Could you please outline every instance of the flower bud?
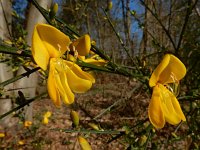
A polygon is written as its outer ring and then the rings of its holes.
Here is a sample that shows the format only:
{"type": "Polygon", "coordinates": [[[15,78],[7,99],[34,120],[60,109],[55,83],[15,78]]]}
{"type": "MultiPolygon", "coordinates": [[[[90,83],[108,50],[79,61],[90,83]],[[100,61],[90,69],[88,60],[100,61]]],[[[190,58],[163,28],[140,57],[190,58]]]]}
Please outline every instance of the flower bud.
{"type": "Polygon", "coordinates": [[[44,115],[44,117],[48,117],[47,118],[51,117],[52,113],[49,111],[47,111],[44,115]]]}
{"type": "Polygon", "coordinates": [[[73,110],[70,112],[70,116],[73,123],[73,126],[76,127],[79,125],[79,116],[77,112],[73,110]]]}
{"type": "Polygon", "coordinates": [[[4,133],[0,133],[0,138],[4,138],[5,136],[5,134],[4,133]]]}
{"type": "Polygon", "coordinates": [[[107,9],[108,11],[112,9],[113,3],[112,5],[112,1],[109,1],[108,4],[107,9]]]}
{"type": "Polygon", "coordinates": [[[32,125],[32,122],[30,121],[25,121],[24,123],[24,127],[28,127],[32,125]]]}
{"type": "Polygon", "coordinates": [[[96,130],[100,130],[98,126],[96,124],[92,123],[88,123],[88,124],[92,129],[96,130]]]}
{"type": "Polygon", "coordinates": [[[47,117],[44,117],[42,121],[42,122],[44,125],[48,124],[49,121],[47,117]]]}
{"type": "Polygon", "coordinates": [[[129,13],[131,13],[131,15],[135,16],[136,15],[136,11],[134,10],[133,10],[129,13]]]}
{"type": "Polygon", "coordinates": [[[147,139],[146,135],[142,135],[140,138],[139,143],[140,146],[142,146],[146,143],[147,139]]]}
{"type": "Polygon", "coordinates": [[[56,3],[54,3],[51,7],[49,14],[49,16],[51,20],[54,19],[58,10],[58,4],[56,3]]]}
{"type": "Polygon", "coordinates": [[[18,145],[22,145],[21,146],[25,144],[25,141],[24,140],[20,140],[19,142],[18,140],[18,145]]]}

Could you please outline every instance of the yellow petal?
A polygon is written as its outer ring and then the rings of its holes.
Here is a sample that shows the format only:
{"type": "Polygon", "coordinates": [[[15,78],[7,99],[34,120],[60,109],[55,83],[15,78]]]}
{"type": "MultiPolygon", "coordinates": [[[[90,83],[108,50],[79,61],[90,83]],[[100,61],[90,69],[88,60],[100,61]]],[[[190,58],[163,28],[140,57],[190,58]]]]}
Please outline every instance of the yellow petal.
{"type": "Polygon", "coordinates": [[[0,138],[4,138],[5,136],[5,134],[0,132],[0,138]]]}
{"type": "Polygon", "coordinates": [[[78,59],[83,60],[81,61],[85,60],[85,56],[82,56],[78,55],[78,59]]]}
{"type": "Polygon", "coordinates": [[[77,60],[73,55],[69,54],[68,53],[67,60],[68,60],[72,62],[76,62],[77,60]]]}
{"type": "Polygon", "coordinates": [[[37,31],[36,26],[33,33],[32,44],[32,54],[35,61],[43,70],[46,70],[48,65],[50,56],[49,55],[48,51],[45,46],[41,39],[40,38],[39,33],[37,31]]]}
{"type": "Polygon", "coordinates": [[[68,80],[65,72],[61,72],[60,75],[60,81],[56,82],[60,85],[59,87],[59,91],[65,90],[64,91],[64,93],[61,92],[61,96],[64,103],[68,105],[73,103],[74,101],[74,95],[71,90],[71,88],[68,84],[68,80]]]}
{"type": "Polygon", "coordinates": [[[176,112],[181,119],[182,121],[186,121],[185,115],[183,113],[179,103],[176,97],[174,97],[176,96],[172,97],[171,101],[172,99],[172,104],[176,112]]]}
{"type": "Polygon", "coordinates": [[[168,53],[167,56],[166,54],[161,62],[156,68],[153,72],[150,78],[149,82],[149,86],[152,87],[156,85],[160,78],[160,75],[167,66],[169,64],[170,56],[168,53]]]}
{"type": "Polygon", "coordinates": [[[175,125],[179,123],[180,123],[181,119],[180,115],[178,115],[176,111],[172,102],[173,101],[177,98],[168,90],[168,89],[163,86],[164,85],[159,84],[160,91],[161,95],[161,106],[164,116],[166,120],[166,122],[171,123],[169,124],[175,125]]]}
{"type": "Polygon", "coordinates": [[[177,82],[183,78],[185,76],[186,72],[186,68],[184,64],[176,57],[172,55],[170,55],[170,60],[168,65],[167,66],[160,75],[160,77],[159,82],[163,84],[171,83],[176,82],[177,82]]]}
{"type": "Polygon", "coordinates": [[[87,63],[92,64],[99,66],[104,66],[107,62],[105,60],[101,59],[98,60],[90,58],[86,58],[88,59],[82,60],[87,63]]]}
{"type": "Polygon", "coordinates": [[[80,136],[79,135],[78,140],[82,150],[92,150],[91,146],[89,144],[86,139],[80,136]]]}
{"type": "Polygon", "coordinates": [[[148,113],[150,121],[156,129],[157,128],[163,128],[165,124],[164,114],[163,113],[161,107],[160,89],[158,86],[155,86],[153,89],[153,91],[151,99],[148,110],[148,113]]]}
{"type": "Polygon", "coordinates": [[[24,123],[24,127],[30,127],[32,124],[32,122],[30,121],[25,121],[24,123]]]}
{"type": "Polygon", "coordinates": [[[150,87],[152,87],[156,85],[158,83],[165,84],[170,83],[177,82],[184,77],[186,73],[186,69],[183,63],[176,57],[170,54],[166,54],[161,62],[154,71],[151,76],[149,82],[150,87]]]}
{"type": "Polygon", "coordinates": [[[42,122],[44,125],[48,124],[49,120],[47,117],[44,117],[42,121],[42,122]]]}
{"type": "Polygon", "coordinates": [[[77,51],[78,51],[78,55],[85,56],[88,54],[91,48],[90,36],[87,34],[83,36],[76,40],[71,44],[71,48],[74,46],[77,51]]]}
{"type": "Polygon", "coordinates": [[[37,24],[34,29],[32,41],[32,52],[34,59],[39,66],[43,69],[46,70],[49,60],[49,58],[54,58],[59,57],[67,50],[70,43],[70,41],[69,37],[54,27],[50,25],[44,24],[37,24]]]}
{"type": "MultiPolygon", "coordinates": [[[[72,68],[68,68],[68,70],[66,72],[67,77],[70,89],[74,92],[79,93],[83,93],[87,91],[91,88],[92,84],[92,81],[81,78],[70,69],[72,68]]],[[[78,67],[77,65],[76,67],[78,67]]]]}
{"type": "Polygon", "coordinates": [[[87,80],[89,80],[93,83],[95,83],[95,78],[89,73],[84,71],[76,64],[72,62],[66,61],[65,60],[66,65],[80,78],[87,80]]]}
{"type": "Polygon", "coordinates": [[[21,146],[25,144],[25,140],[20,140],[19,142],[18,140],[18,145],[22,145],[21,146]]]}
{"type": "Polygon", "coordinates": [[[65,72],[66,70],[64,64],[65,66],[64,61],[65,60],[63,60],[59,58],[52,58],[50,61],[50,71],[51,69],[53,73],[52,73],[53,75],[55,87],[59,94],[59,95],[62,99],[65,104],[69,104],[73,103],[74,99],[74,95],[69,87],[67,80],[67,77],[65,72]]]}
{"type": "Polygon", "coordinates": [[[55,70],[54,66],[50,61],[50,67],[49,74],[47,82],[47,89],[50,97],[54,104],[58,107],[60,107],[61,103],[60,98],[60,94],[57,88],[57,87],[54,75],[55,74],[55,70]]]}
{"type": "Polygon", "coordinates": [[[47,111],[43,116],[43,117],[47,117],[47,118],[51,117],[52,113],[49,111],[47,111]]]}

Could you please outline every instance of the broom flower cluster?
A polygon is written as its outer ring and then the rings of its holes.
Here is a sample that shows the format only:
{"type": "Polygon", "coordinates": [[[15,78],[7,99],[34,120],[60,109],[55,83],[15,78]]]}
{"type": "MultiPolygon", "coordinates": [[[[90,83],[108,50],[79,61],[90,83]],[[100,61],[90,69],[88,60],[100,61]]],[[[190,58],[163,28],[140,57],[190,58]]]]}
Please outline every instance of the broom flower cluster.
{"type": "Polygon", "coordinates": [[[173,84],[178,85],[180,80],[185,76],[186,72],[186,68],[182,62],[176,57],[175,56],[170,54],[166,54],[161,62],[153,72],[150,78],[149,83],[149,87],[153,87],[153,91],[151,99],[149,106],[148,113],[150,121],[153,125],[155,128],[160,129],[158,128],[163,128],[166,122],[170,124],[175,125],[181,122],[182,119],[182,121],[186,121],[186,119],[182,111],[179,103],[176,97],[177,95],[175,88],[171,88],[170,84],[173,84]]]}
{"type": "Polygon", "coordinates": [[[76,58],[80,57],[84,57],[88,55],[91,47],[90,36],[87,34],[73,41],[71,41],[69,37],[56,28],[50,25],[44,24],[37,24],[34,29],[32,40],[32,55],[37,65],[44,70],[48,70],[47,89],[50,97],[53,102],[57,107],[61,107],[61,99],[66,104],[72,104],[74,101],[74,93],[83,93],[89,90],[95,81],[94,77],[89,73],[82,70],[80,66],[79,66],[69,59],[67,59],[70,54],[72,57],[76,58]]]}

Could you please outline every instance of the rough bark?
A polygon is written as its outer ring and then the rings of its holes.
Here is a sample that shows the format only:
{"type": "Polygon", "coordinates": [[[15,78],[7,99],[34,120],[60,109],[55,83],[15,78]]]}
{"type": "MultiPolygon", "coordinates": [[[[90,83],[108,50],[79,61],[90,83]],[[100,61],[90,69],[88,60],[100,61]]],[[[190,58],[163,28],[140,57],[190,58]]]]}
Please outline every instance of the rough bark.
{"type": "MultiPolygon", "coordinates": [[[[11,38],[9,30],[10,30],[10,26],[8,25],[11,21],[11,2],[8,0],[2,0],[4,1],[0,1],[0,39],[4,41],[8,40],[11,38]]],[[[0,98],[0,115],[3,114],[8,111],[12,108],[12,103],[11,98],[13,94],[12,95],[11,89],[13,89],[13,84],[10,84],[0,89],[2,94],[3,94],[0,98]]],[[[12,68],[5,63],[3,61],[1,57],[0,60],[0,82],[6,81],[7,80],[13,77],[12,68]]],[[[4,127],[7,127],[12,125],[11,121],[10,120],[10,115],[4,118],[5,119],[0,120],[0,125],[4,127]]],[[[10,56],[9,55],[1,54],[1,56],[6,57],[10,56]]]]}
{"type": "MultiPolygon", "coordinates": [[[[36,92],[36,90],[38,83],[38,77],[37,73],[33,73],[28,77],[22,78],[24,79],[18,80],[15,84],[15,88],[22,88],[21,92],[22,91],[26,98],[30,98],[35,96],[36,92]]],[[[36,6],[31,5],[28,14],[27,25],[26,29],[28,32],[27,36],[26,37],[27,44],[31,46],[32,36],[33,31],[34,27],[37,23],[45,23],[46,21],[45,19],[35,7],[36,6]]],[[[33,103],[26,108],[25,115],[25,119],[31,121],[32,121],[33,118],[32,113],[33,103]]],[[[46,9],[49,8],[50,8],[51,2],[51,0],[39,0],[37,1],[39,5],[46,9]]],[[[25,72],[26,72],[22,66],[18,71],[17,75],[18,74],[21,74],[25,72]]]]}

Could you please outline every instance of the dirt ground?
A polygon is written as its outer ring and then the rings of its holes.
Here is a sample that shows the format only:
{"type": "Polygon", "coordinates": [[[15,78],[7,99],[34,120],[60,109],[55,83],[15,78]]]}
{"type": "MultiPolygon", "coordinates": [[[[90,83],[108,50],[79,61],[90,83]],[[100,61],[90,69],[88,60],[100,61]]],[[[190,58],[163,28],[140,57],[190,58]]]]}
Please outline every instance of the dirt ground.
{"type": "MultiPolygon", "coordinates": [[[[87,137],[88,142],[91,144],[93,150],[120,150],[127,149],[130,143],[136,146],[142,146],[142,141],[143,137],[147,137],[149,123],[148,118],[147,111],[150,95],[145,91],[145,87],[141,83],[137,82],[133,79],[111,74],[110,75],[101,73],[96,75],[96,82],[90,91],[86,93],[76,95],[76,102],[71,106],[67,106],[63,105],[60,109],[56,108],[52,103],[50,99],[42,99],[34,101],[33,121],[33,125],[28,128],[24,127],[22,122],[19,121],[16,125],[11,128],[6,129],[6,136],[0,139],[0,149],[15,149],[58,150],[73,150],[71,149],[79,150],[80,148],[77,138],[80,135],[87,137]],[[80,129],[94,130],[89,125],[89,123],[94,123],[102,130],[115,130],[125,132],[130,130],[125,130],[132,128],[131,132],[114,139],[117,135],[106,134],[78,133],[66,133],[65,130],[73,130],[72,123],[70,116],[70,112],[72,109],[78,112],[80,119],[80,129]],[[52,116],[49,119],[49,123],[46,125],[42,124],[42,120],[43,114],[47,111],[52,112],[52,116]]],[[[175,139],[171,133],[177,128],[166,124],[166,127],[159,131],[152,132],[154,135],[151,140],[146,146],[147,149],[155,149],[155,144],[158,149],[187,149],[189,141],[182,140],[172,141],[167,139],[175,139]]],[[[176,134],[177,135],[185,131],[186,127],[183,123],[176,134]]]]}

